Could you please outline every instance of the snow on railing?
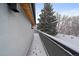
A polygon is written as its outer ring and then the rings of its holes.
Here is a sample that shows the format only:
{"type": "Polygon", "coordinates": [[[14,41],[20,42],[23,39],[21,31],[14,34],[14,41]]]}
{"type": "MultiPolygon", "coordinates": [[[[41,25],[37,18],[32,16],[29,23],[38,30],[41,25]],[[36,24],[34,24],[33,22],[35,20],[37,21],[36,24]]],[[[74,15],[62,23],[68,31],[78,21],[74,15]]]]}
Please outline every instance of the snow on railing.
{"type": "MultiPolygon", "coordinates": [[[[61,39],[55,37],[46,33],[39,30],[36,30],[39,32],[49,37],[58,42],[71,49],[72,51],[73,49],[72,53],[73,51],[77,52],[77,55],[79,55],[79,47],[76,47],[75,45],[67,43],[67,42],[61,39]]],[[[67,50],[67,52],[68,52],[68,51],[67,50]]]]}

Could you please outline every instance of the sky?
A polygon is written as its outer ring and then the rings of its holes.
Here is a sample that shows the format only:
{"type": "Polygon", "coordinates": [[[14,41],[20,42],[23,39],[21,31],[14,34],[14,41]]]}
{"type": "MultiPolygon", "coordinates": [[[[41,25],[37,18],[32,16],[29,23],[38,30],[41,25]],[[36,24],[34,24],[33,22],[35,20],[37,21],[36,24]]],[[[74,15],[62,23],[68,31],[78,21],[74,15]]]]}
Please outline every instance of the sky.
{"type": "MultiPolygon", "coordinates": [[[[79,15],[79,3],[52,3],[52,8],[54,8],[54,11],[62,15],[62,16],[65,15],[71,16],[75,16],[79,15]]],[[[40,12],[41,14],[41,9],[43,9],[44,5],[43,7],[43,3],[36,3],[36,21],[38,24],[38,20],[37,20],[39,17],[40,12]]]]}

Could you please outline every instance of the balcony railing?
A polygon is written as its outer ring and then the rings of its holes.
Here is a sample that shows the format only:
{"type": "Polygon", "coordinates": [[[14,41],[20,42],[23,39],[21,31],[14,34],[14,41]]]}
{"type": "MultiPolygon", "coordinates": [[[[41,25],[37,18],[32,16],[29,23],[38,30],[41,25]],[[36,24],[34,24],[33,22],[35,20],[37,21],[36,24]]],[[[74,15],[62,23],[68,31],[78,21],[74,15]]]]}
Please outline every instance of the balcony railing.
{"type": "Polygon", "coordinates": [[[53,56],[79,56],[79,53],[71,48],[72,47],[69,47],[61,42],[60,40],[59,42],[60,39],[54,37],[41,31],[37,30],[37,32],[38,32],[43,43],[45,47],[45,49],[48,55],[53,56]]]}

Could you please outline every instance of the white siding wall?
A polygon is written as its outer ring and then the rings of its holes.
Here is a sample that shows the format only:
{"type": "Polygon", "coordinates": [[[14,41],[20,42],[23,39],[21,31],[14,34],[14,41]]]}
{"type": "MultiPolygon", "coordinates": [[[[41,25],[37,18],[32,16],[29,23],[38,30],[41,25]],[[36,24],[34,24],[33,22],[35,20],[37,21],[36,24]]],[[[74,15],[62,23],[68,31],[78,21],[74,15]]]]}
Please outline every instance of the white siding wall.
{"type": "Polygon", "coordinates": [[[8,10],[7,5],[5,4],[0,4],[0,55],[16,55],[14,56],[19,55],[26,55],[26,53],[27,53],[32,41],[33,37],[33,30],[31,28],[31,24],[30,23],[26,18],[22,12],[21,10],[19,13],[16,13],[8,10]]]}

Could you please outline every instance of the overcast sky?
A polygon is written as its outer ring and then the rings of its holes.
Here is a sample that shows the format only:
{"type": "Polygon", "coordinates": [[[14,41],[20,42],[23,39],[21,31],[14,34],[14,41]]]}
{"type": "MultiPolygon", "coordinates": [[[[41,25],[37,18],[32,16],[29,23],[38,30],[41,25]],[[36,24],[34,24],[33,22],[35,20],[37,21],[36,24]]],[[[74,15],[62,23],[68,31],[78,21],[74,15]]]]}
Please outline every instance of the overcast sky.
{"type": "MultiPolygon", "coordinates": [[[[79,3],[52,3],[53,7],[51,8],[54,8],[54,11],[60,13],[58,14],[64,15],[75,16],[79,15],[79,3]]],[[[37,18],[38,20],[39,17],[40,12],[41,14],[41,9],[43,9],[43,3],[36,3],[36,18],[37,22],[36,20],[37,24],[38,22],[37,18]]]]}

